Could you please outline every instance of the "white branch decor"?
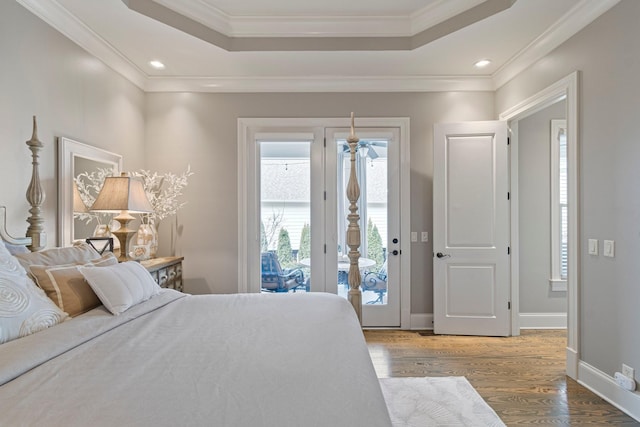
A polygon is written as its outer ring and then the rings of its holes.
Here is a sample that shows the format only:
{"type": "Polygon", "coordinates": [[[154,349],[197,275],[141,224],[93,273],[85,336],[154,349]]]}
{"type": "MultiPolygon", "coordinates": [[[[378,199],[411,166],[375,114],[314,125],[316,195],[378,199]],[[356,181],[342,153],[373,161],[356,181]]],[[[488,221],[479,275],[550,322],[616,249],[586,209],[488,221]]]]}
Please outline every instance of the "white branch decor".
{"type": "Polygon", "coordinates": [[[186,170],[180,174],[166,173],[161,174],[147,170],[141,170],[130,174],[141,179],[147,196],[153,208],[153,213],[149,214],[149,218],[157,226],[160,221],[165,218],[176,214],[186,203],[179,201],[183,188],[187,186],[188,182],[188,177],[194,174],[192,173],[189,165],[186,170]]]}
{"type": "MultiPolygon", "coordinates": [[[[157,225],[163,219],[177,213],[186,203],[179,200],[183,189],[188,183],[188,177],[193,175],[189,165],[186,170],[180,174],[152,172],[148,170],[141,170],[131,173],[132,177],[138,178],[142,181],[145,192],[153,208],[153,213],[147,214],[149,220],[157,225]]],[[[95,171],[79,173],[74,179],[82,200],[88,208],[92,206],[103,185],[105,178],[112,175],[112,168],[99,168],[95,171]]],[[[94,219],[101,225],[103,219],[96,213],[75,213],[76,217],[89,223],[94,219]]]]}
{"type": "MultiPolygon", "coordinates": [[[[76,185],[81,198],[88,210],[93,204],[103,185],[105,178],[113,175],[113,168],[99,168],[91,172],[83,172],[78,174],[74,179],[76,185]]],[[[75,217],[89,224],[95,219],[99,225],[105,224],[109,225],[112,215],[107,213],[85,212],[73,212],[75,217]]]]}

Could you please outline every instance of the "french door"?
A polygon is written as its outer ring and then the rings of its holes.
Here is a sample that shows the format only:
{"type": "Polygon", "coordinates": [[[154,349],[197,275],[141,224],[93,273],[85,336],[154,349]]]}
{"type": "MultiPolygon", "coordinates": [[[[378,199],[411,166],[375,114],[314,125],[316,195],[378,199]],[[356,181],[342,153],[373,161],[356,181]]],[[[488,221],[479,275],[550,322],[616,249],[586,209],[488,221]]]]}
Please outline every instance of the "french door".
{"type": "MultiPolygon", "coordinates": [[[[349,174],[350,154],[346,140],[350,128],[317,126],[313,128],[287,127],[263,127],[254,129],[247,138],[244,173],[247,185],[247,205],[245,209],[247,248],[246,291],[270,293],[295,292],[328,292],[347,297],[348,286],[346,278],[348,268],[346,238],[348,203],[345,192],[349,174]],[[278,278],[270,271],[273,266],[264,260],[277,260],[278,278]]],[[[400,128],[360,128],[356,131],[360,141],[356,158],[356,169],[361,189],[358,205],[361,231],[360,268],[363,284],[363,326],[400,326],[401,305],[400,300],[401,253],[400,206],[400,128]]]]}

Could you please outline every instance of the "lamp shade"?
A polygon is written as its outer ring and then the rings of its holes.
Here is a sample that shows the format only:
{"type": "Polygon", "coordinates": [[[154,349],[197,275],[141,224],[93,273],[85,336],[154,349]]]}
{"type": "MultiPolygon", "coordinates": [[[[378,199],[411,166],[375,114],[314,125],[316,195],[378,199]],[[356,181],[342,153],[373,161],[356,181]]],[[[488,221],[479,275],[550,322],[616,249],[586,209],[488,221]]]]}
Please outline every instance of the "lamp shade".
{"type": "Polygon", "coordinates": [[[88,209],[81,197],[77,185],[75,181],[73,181],[73,212],[76,213],[87,213],[88,209]]]}
{"type": "Polygon", "coordinates": [[[102,188],[90,211],[111,212],[117,212],[124,211],[144,213],[154,211],[145,193],[142,182],[132,178],[125,171],[118,177],[106,177],[102,188]]]}

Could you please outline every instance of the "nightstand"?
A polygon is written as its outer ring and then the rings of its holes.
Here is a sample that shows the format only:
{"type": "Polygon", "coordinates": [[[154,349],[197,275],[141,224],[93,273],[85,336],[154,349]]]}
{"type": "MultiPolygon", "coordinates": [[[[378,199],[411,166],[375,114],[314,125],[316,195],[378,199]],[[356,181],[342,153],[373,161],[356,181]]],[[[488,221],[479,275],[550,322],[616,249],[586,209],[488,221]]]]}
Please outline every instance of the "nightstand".
{"type": "Polygon", "coordinates": [[[185,257],[161,257],[147,260],[140,262],[151,274],[154,279],[161,287],[174,289],[178,291],[183,291],[182,268],[182,262],[185,257]]]}

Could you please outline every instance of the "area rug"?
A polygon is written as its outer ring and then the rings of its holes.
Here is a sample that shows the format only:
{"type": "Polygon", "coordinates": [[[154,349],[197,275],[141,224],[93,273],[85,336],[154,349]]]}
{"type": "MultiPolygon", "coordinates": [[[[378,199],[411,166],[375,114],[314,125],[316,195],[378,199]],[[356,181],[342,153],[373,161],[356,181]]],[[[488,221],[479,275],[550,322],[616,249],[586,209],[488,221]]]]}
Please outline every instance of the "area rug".
{"type": "Polygon", "coordinates": [[[405,378],[381,378],[380,382],[391,418],[393,427],[459,426],[488,427],[506,426],[464,377],[407,377],[405,378]]]}

